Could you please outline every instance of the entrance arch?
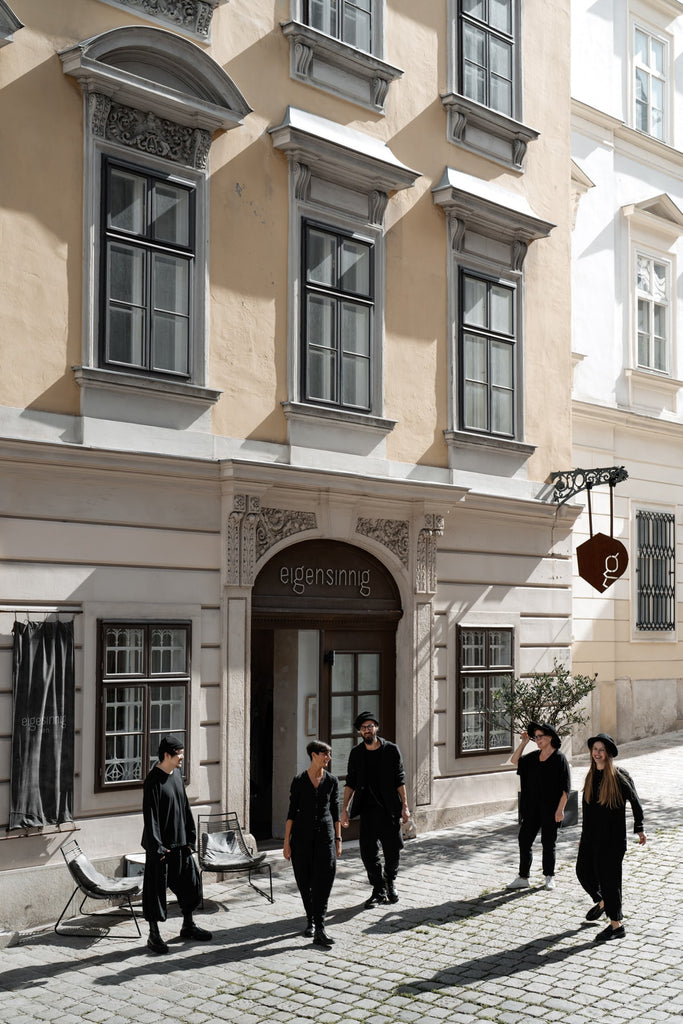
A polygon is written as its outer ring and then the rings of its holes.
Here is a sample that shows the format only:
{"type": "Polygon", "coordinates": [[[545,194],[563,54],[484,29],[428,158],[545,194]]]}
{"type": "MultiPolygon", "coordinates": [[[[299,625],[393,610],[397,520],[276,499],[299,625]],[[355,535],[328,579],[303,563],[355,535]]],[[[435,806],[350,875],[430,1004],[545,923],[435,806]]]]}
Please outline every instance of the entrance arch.
{"type": "Polygon", "coordinates": [[[344,542],[318,539],[295,544],[280,551],[259,572],[252,591],[251,688],[250,831],[259,839],[284,835],[290,779],[309,764],[305,749],[307,741],[317,737],[332,745],[332,770],[343,783],[349,751],[357,740],[352,725],[359,711],[368,710],[379,718],[384,737],[395,739],[396,629],[402,613],[399,591],[391,574],[377,558],[360,548],[344,542]]]}

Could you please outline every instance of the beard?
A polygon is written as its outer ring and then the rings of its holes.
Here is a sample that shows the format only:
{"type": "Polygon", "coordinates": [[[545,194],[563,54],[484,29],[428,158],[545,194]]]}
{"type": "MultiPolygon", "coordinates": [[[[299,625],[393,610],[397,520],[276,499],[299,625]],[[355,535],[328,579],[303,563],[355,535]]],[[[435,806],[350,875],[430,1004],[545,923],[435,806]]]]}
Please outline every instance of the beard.
{"type": "Polygon", "coordinates": [[[364,743],[369,746],[373,744],[375,740],[375,735],[374,733],[370,735],[364,734],[362,738],[364,743]]]}

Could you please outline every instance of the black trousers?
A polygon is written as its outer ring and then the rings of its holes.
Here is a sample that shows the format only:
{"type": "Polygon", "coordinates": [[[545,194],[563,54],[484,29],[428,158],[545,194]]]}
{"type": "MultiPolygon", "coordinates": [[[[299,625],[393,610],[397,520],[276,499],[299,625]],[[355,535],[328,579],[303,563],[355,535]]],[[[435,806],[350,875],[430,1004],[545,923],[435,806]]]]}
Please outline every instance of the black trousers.
{"type": "Polygon", "coordinates": [[[307,918],[313,921],[318,928],[324,924],[329,898],[336,872],[336,858],[334,844],[326,833],[314,833],[298,842],[294,838],[291,848],[291,859],[295,878],[302,900],[307,918]]]}
{"type": "Polygon", "coordinates": [[[579,882],[595,903],[603,899],[605,911],[610,920],[622,921],[622,865],[626,850],[625,845],[601,845],[589,843],[583,838],[580,843],[576,866],[576,872],[579,882]]]}
{"type": "Polygon", "coordinates": [[[199,873],[193,859],[192,852],[186,847],[170,849],[163,860],[154,854],[147,853],[145,864],[142,899],[143,917],[149,922],[165,921],[167,917],[167,903],[166,892],[169,887],[175,895],[183,915],[191,914],[201,901],[201,890],[199,873]]]}
{"type": "Polygon", "coordinates": [[[554,875],[556,858],[556,843],[559,824],[554,820],[554,810],[551,814],[536,812],[531,812],[523,817],[518,837],[520,855],[519,864],[519,876],[528,878],[530,871],[533,857],[532,846],[540,829],[541,833],[542,853],[542,866],[544,875],[554,875]]]}
{"type": "Polygon", "coordinates": [[[377,811],[362,813],[360,817],[360,832],[359,843],[361,858],[366,870],[369,881],[373,888],[383,888],[384,878],[393,883],[398,873],[400,852],[404,845],[401,833],[401,817],[394,819],[380,807],[377,811]],[[380,847],[384,857],[384,870],[380,857],[380,847]]]}

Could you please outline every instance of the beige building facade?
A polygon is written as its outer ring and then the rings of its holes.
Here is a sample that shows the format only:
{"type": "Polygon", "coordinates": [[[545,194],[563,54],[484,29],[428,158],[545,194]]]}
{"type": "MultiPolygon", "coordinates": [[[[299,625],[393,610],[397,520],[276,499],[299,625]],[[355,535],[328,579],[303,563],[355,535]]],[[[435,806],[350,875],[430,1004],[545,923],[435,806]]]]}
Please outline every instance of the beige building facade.
{"type": "Polygon", "coordinates": [[[503,681],[568,660],[572,638],[572,509],[553,503],[549,475],[571,465],[569,0],[447,0],[419,5],[393,0],[166,1],[133,0],[0,1],[0,100],[5,143],[2,154],[0,449],[0,930],[25,927],[56,917],[69,889],[59,849],[72,828],[92,859],[117,872],[141,844],[141,785],[162,733],[171,729],[185,737],[187,789],[196,814],[235,810],[258,840],[283,835],[289,780],[306,763],[305,744],[315,734],[332,743],[334,770],[343,778],[357,711],[370,709],[404,753],[409,801],[419,828],[438,828],[513,804],[518,784],[508,762],[513,737],[483,711],[503,681]],[[73,821],[11,828],[17,696],[12,646],[16,623],[73,621],[75,672],[73,821]]]}

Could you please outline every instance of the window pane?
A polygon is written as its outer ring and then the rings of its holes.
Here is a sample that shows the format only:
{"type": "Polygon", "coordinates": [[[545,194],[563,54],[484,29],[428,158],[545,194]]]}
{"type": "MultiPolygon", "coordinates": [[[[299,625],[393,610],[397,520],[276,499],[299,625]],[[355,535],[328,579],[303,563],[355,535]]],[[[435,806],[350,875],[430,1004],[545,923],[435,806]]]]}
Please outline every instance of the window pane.
{"type": "Polygon", "coordinates": [[[491,347],[491,382],[494,386],[511,388],[513,383],[513,348],[510,344],[501,342],[493,341],[491,347]]]}
{"type": "Polygon", "coordinates": [[[485,8],[485,0],[462,0],[462,7],[463,13],[472,15],[478,19],[483,21],[486,19],[485,8]]]}
{"type": "Polygon", "coordinates": [[[489,663],[491,667],[506,666],[512,665],[512,634],[508,631],[502,631],[492,630],[489,634],[489,663]]]}
{"type": "Polygon", "coordinates": [[[464,323],[476,326],[487,327],[487,308],[486,304],[487,290],[486,282],[472,277],[464,276],[464,282],[463,313],[464,323]]]}
{"type": "Polygon", "coordinates": [[[307,303],[307,339],[309,343],[328,348],[333,348],[335,335],[335,314],[336,306],[333,299],[315,295],[309,295],[307,303]]]}
{"type": "Polygon", "coordinates": [[[464,339],[465,365],[465,377],[469,380],[483,382],[487,382],[487,345],[486,340],[473,335],[465,335],[464,339]]]}
{"type": "Polygon", "coordinates": [[[641,69],[636,69],[635,81],[636,91],[636,99],[638,102],[647,103],[649,95],[649,77],[647,73],[641,69]]]}
{"type": "Polygon", "coordinates": [[[503,391],[494,387],[491,397],[491,430],[496,433],[511,435],[513,434],[513,410],[512,393],[509,391],[503,391]]]}
{"type": "Polygon", "coordinates": [[[307,272],[309,281],[319,284],[331,286],[336,285],[337,272],[336,267],[336,253],[337,241],[335,237],[315,230],[308,230],[308,267],[307,272]]]}
{"type": "Polygon", "coordinates": [[[155,313],[153,318],[152,331],[152,353],[151,366],[155,371],[178,373],[185,375],[189,373],[188,358],[189,324],[187,319],[163,313],[155,313]]]}
{"type": "Polygon", "coordinates": [[[190,217],[189,212],[190,206],[188,190],[175,187],[166,183],[156,183],[153,194],[153,212],[154,238],[179,245],[189,246],[190,217]]]}
{"type": "MultiPolygon", "coordinates": [[[[150,731],[152,735],[162,735],[166,733],[172,733],[184,741],[185,721],[186,688],[182,686],[150,686],[150,731]]],[[[158,741],[152,747],[158,747],[158,741]]]]}
{"type": "Polygon", "coordinates": [[[369,13],[358,9],[350,4],[345,4],[344,11],[343,40],[348,44],[369,53],[371,49],[371,23],[369,13]]]}
{"type": "Polygon", "coordinates": [[[146,182],[144,178],[119,168],[112,168],[110,176],[110,194],[109,201],[110,205],[108,222],[111,227],[138,234],[146,234],[145,200],[146,192],[146,182]]]}
{"type": "Polygon", "coordinates": [[[309,296],[307,304],[307,338],[308,342],[307,361],[307,378],[309,397],[332,402],[337,402],[337,355],[335,347],[335,304],[332,300],[317,296],[309,296]]]}
{"type": "Polygon", "coordinates": [[[144,631],[138,628],[126,627],[110,627],[106,630],[105,639],[105,663],[107,675],[121,675],[142,674],[144,662],[144,631]]]}
{"type": "Polygon", "coordinates": [[[648,56],[648,36],[641,31],[636,29],[635,34],[635,55],[638,62],[646,65],[649,63],[648,56]]]}
{"type": "Polygon", "coordinates": [[[145,254],[142,250],[129,246],[112,243],[109,248],[109,298],[115,301],[140,306],[144,304],[144,280],[145,254]]]}
{"type": "Polygon", "coordinates": [[[486,664],[486,633],[482,630],[463,630],[461,634],[461,661],[463,667],[484,667],[486,664]]]}
{"type": "Polygon", "coordinates": [[[159,674],[182,673],[187,672],[187,630],[168,627],[154,627],[151,632],[151,639],[150,643],[151,653],[150,670],[153,675],[159,674]]]}
{"type": "Polygon", "coordinates": [[[109,309],[107,357],[110,361],[128,365],[142,367],[144,360],[144,310],[109,309]]]}
{"type": "Polygon", "coordinates": [[[510,35],[512,32],[512,0],[489,0],[489,24],[494,28],[510,35]]]}
{"type": "Polygon", "coordinates": [[[657,74],[663,75],[664,71],[664,44],[654,39],[651,39],[651,46],[650,65],[657,74]]]}
{"type": "Polygon", "coordinates": [[[469,751],[480,749],[485,749],[485,716],[483,712],[485,705],[485,677],[473,676],[463,678],[462,693],[462,750],[469,751]]]}
{"type": "Polygon", "coordinates": [[[187,315],[189,311],[189,265],[186,259],[155,253],[153,257],[153,275],[154,305],[155,309],[187,315]]]}
{"type": "Polygon", "coordinates": [[[486,67],[486,33],[480,29],[466,23],[463,27],[463,52],[465,61],[476,65],[483,68],[486,67]]]}
{"type": "Polygon", "coordinates": [[[354,688],[354,655],[351,653],[345,653],[335,652],[334,660],[331,673],[331,688],[333,692],[352,692],[354,688]]]}
{"type": "Polygon", "coordinates": [[[639,290],[646,292],[650,292],[650,260],[638,255],[637,260],[637,286],[639,290]]]}
{"type": "Polygon", "coordinates": [[[512,105],[512,88],[510,82],[494,76],[491,80],[490,89],[490,107],[494,110],[507,115],[511,115],[512,105]]]}
{"type": "MultiPolygon", "coordinates": [[[[489,749],[504,748],[510,746],[511,738],[511,731],[509,719],[502,714],[491,715],[489,742],[489,749]]],[[[496,695],[503,695],[509,687],[510,679],[507,675],[492,676],[489,681],[489,697],[492,707],[495,703],[496,695]]]]}
{"type": "Polygon", "coordinates": [[[309,22],[311,26],[329,35],[337,36],[337,0],[309,0],[309,22]]]}
{"type": "Polygon", "coordinates": [[[331,701],[331,733],[349,733],[351,729],[354,718],[354,698],[352,694],[347,696],[332,696],[331,701]]]}
{"type": "Polygon", "coordinates": [[[330,771],[339,778],[342,779],[346,776],[349,755],[352,749],[356,744],[355,737],[348,736],[340,738],[332,737],[331,742],[332,751],[330,771]]]}
{"type": "Polygon", "coordinates": [[[499,333],[511,336],[514,334],[513,325],[513,292],[508,288],[496,285],[492,285],[490,289],[490,328],[499,333]]]}
{"type": "Polygon", "coordinates": [[[345,356],[343,362],[342,401],[345,406],[355,407],[366,411],[370,407],[369,394],[370,386],[369,361],[362,358],[345,356]]]}
{"type": "Polygon", "coordinates": [[[143,718],[143,687],[109,687],[105,690],[104,701],[105,739],[104,783],[112,783],[141,780],[142,775],[142,737],[141,733],[143,718]]]}
{"type": "Polygon", "coordinates": [[[465,390],[465,427],[470,429],[486,431],[488,427],[487,406],[487,396],[488,394],[486,385],[478,385],[467,382],[465,390]]]}
{"type": "Polygon", "coordinates": [[[355,353],[369,357],[370,347],[370,311],[368,307],[355,305],[344,301],[341,305],[341,322],[342,348],[345,353],[355,353]]]}
{"type": "Polygon", "coordinates": [[[491,37],[490,44],[490,69],[493,75],[500,77],[509,81],[511,77],[511,45],[503,41],[491,37]]]}
{"type": "Polygon", "coordinates": [[[366,296],[370,293],[370,251],[368,246],[346,239],[341,242],[341,261],[340,288],[344,291],[366,296]]]}
{"type": "Polygon", "coordinates": [[[358,691],[370,691],[379,690],[380,686],[380,679],[379,675],[380,663],[380,657],[379,653],[363,653],[358,655],[358,691]]]}

